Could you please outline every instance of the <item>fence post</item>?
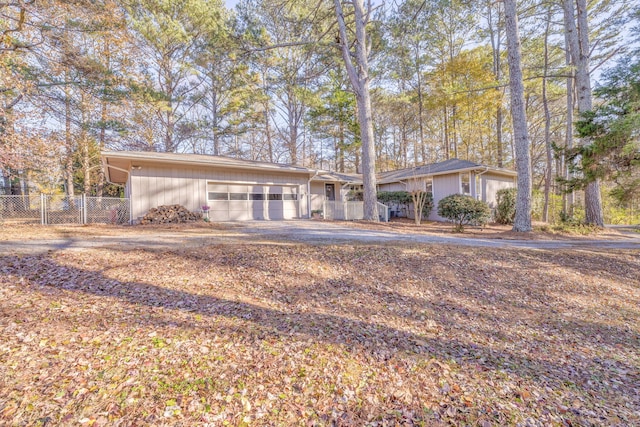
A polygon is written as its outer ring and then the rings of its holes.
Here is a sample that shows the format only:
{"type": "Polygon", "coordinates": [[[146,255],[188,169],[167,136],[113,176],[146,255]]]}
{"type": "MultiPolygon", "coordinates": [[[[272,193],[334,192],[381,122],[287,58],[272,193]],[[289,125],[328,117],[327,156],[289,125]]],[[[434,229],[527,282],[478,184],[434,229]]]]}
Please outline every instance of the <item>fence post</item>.
{"type": "Polygon", "coordinates": [[[83,193],[81,198],[82,202],[82,224],[87,224],[87,198],[85,193],[83,193]]]}
{"type": "Polygon", "coordinates": [[[40,209],[41,221],[41,225],[46,225],[46,206],[45,208],[46,201],[46,197],[44,193],[40,193],[40,209]]]}

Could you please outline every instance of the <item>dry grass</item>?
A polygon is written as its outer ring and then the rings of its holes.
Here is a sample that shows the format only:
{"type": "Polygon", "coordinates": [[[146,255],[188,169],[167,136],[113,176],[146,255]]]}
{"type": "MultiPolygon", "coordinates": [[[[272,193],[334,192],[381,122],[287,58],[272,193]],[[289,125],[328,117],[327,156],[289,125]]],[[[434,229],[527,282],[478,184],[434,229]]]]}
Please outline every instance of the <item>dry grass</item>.
{"type": "Polygon", "coordinates": [[[219,223],[198,221],[189,223],[175,224],[164,224],[138,225],[134,226],[126,225],[97,224],[85,225],[49,225],[45,226],[38,224],[29,225],[21,224],[5,224],[0,227],[0,241],[7,240],[26,240],[74,238],[88,238],[106,236],[137,236],[151,235],[158,232],[173,233],[187,233],[191,234],[224,231],[240,227],[241,225],[229,223],[219,223]]]}
{"type": "Polygon", "coordinates": [[[239,425],[640,425],[640,258],[637,251],[506,251],[462,247],[264,244],[218,244],[201,249],[116,251],[111,249],[0,256],[0,424],[19,425],[239,425]]]}
{"type": "Polygon", "coordinates": [[[353,227],[372,230],[389,231],[408,234],[426,234],[453,235],[457,237],[491,239],[520,240],[575,240],[586,239],[619,240],[627,238],[614,229],[607,228],[571,227],[567,226],[563,227],[551,226],[545,223],[534,223],[534,231],[529,233],[511,232],[512,226],[492,223],[481,228],[466,226],[463,233],[455,232],[451,223],[428,221],[423,221],[419,226],[415,224],[414,220],[405,218],[394,218],[388,223],[376,223],[360,221],[350,223],[353,227]]]}

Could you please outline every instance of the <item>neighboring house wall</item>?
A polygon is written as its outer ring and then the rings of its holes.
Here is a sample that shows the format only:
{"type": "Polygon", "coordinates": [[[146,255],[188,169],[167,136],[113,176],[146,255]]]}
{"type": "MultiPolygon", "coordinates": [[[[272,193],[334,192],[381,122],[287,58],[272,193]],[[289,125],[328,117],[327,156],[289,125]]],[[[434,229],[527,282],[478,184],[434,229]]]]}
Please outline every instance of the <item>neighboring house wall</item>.
{"type": "MultiPolygon", "coordinates": [[[[137,161],[140,169],[132,169],[127,190],[132,200],[132,214],[134,221],[145,215],[151,208],[163,205],[180,204],[193,211],[199,211],[202,205],[206,204],[212,207],[210,215],[214,215],[214,210],[223,211],[228,205],[230,212],[229,216],[220,214],[220,220],[231,219],[250,219],[251,213],[260,211],[260,207],[251,206],[259,203],[236,201],[222,202],[215,207],[216,201],[207,200],[207,191],[222,190],[223,185],[228,192],[262,192],[268,200],[268,193],[293,193],[298,195],[295,204],[282,201],[281,205],[286,205],[284,211],[298,213],[295,217],[306,216],[307,211],[306,192],[308,176],[301,174],[294,174],[213,168],[155,164],[137,161]],[[243,210],[245,205],[248,216],[239,212],[243,210]],[[237,212],[231,216],[231,211],[237,212]]],[[[261,203],[263,215],[267,220],[270,215],[280,215],[281,208],[274,210],[275,204],[261,203]]]]}
{"type": "Polygon", "coordinates": [[[489,204],[490,208],[495,208],[497,200],[497,193],[500,189],[509,188],[515,188],[516,186],[515,178],[507,176],[489,173],[487,173],[480,176],[481,180],[481,188],[482,200],[489,204]]]}

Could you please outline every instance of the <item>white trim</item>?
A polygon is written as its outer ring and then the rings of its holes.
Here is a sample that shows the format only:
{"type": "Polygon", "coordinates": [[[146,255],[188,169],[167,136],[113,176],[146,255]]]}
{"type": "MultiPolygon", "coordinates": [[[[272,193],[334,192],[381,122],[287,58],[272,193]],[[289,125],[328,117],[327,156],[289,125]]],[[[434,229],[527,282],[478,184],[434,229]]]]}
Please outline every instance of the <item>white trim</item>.
{"type": "Polygon", "coordinates": [[[190,158],[179,159],[171,156],[180,156],[183,154],[171,153],[162,153],[154,152],[146,153],[126,151],[120,152],[106,151],[101,153],[102,159],[114,159],[146,161],[152,163],[176,164],[187,165],[213,166],[225,169],[238,169],[296,173],[309,175],[313,173],[313,170],[305,168],[285,165],[266,163],[254,163],[237,159],[223,158],[217,158],[213,156],[189,154],[184,154],[190,158]],[[191,156],[202,156],[202,158],[194,158],[191,156]]]}

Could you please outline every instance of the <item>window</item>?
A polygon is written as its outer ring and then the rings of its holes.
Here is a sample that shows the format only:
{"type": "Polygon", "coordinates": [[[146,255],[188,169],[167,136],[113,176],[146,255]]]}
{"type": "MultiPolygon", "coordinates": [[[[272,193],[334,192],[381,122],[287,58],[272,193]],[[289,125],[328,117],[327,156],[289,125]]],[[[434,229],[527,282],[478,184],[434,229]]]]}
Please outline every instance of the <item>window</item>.
{"type": "Polygon", "coordinates": [[[264,200],[264,194],[260,193],[253,193],[249,194],[249,200],[264,200]]]}
{"type": "Polygon", "coordinates": [[[216,192],[208,192],[208,200],[214,200],[212,201],[219,200],[228,200],[228,193],[216,192]]]}
{"type": "Polygon", "coordinates": [[[268,200],[281,200],[283,199],[282,194],[268,194],[268,200]]]}
{"type": "Polygon", "coordinates": [[[461,184],[461,193],[464,194],[471,194],[470,187],[470,173],[466,173],[464,174],[460,174],[461,184]]]}
{"type": "Polygon", "coordinates": [[[248,196],[246,193],[230,193],[230,200],[247,200],[248,196]]]}
{"type": "Polygon", "coordinates": [[[297,194],[283,194],[283,200],[297,200],[297,194]]]}
{"type": "Polygon", "coordinates": [[[425,179],[425,191],[428,193],[432,193],[433,195],[433,178],[431,177],[429,177],[425,179]]]}

